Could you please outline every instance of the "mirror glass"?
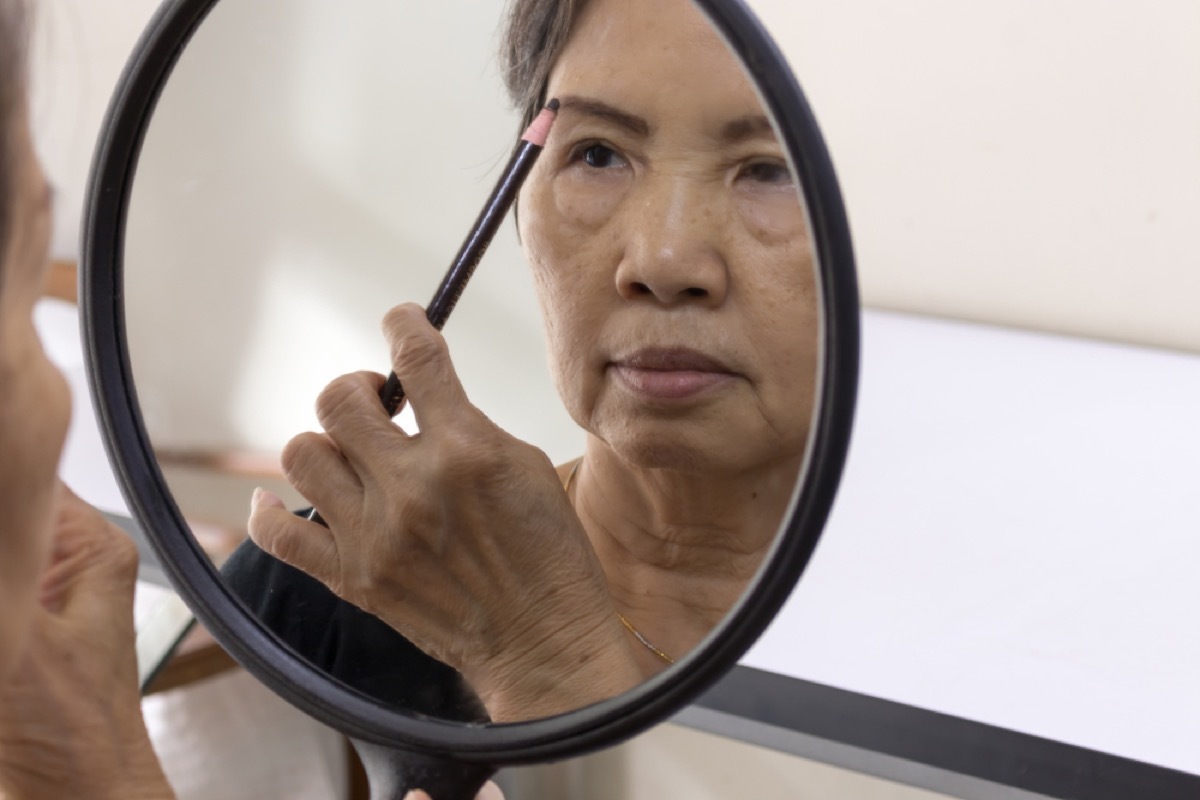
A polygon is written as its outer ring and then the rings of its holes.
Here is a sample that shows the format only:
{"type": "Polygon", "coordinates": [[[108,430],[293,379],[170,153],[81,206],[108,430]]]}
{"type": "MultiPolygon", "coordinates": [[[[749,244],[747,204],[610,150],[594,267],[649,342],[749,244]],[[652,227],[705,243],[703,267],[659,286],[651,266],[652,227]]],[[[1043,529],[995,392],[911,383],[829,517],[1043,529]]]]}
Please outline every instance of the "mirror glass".
{"type": "MultiPolygon", "coordinates": [[[[530,550],[503,563],[539,562],[513,584],[445,569],[416,558],[396,561],[395,543],[437,549],[409,517],[389,518],[361,563],[372,567],[372,614],[339,599],[325,586],[247,543],[247,520],[255,487],[265,487],[292,512],[322,504],[291,486],[281,455],[295,435],[324,430],[315,405],[333,379],[363,370],[386,374],[393,362],[381,324],[393,305],[429,302],[513,150],[523,122],[506,93],[499,60],[506,4],[485,0],[222,0],[205,19],[169,76],[149,124],[133,181],[124,244],[124,296],[130,365],[147,433],[179,510],[249,609],[300,655],[358,691],[420,715],[473,723],[527,720],[590,704],[670,668],[722,621],[769,554],[803,469],[820,378],[821,310],[805,205],[756,91],[700,10],[685,1],[593,0],[575,26],[549,81],[564,104],[517,207],[498,233],[443,332],[468,402],[500,430],[546,454],[541,475],[565,489],[576,527],[555,520],[534,532],[497,518],[438,540],[443,564],[461,551],[530,550]],[[622,673],[598,696],[575,692],[558,661],[562,691],[511,693],[478,683],[480,652],[527,673],[500,619],[537,619],[552,638],[578,624],[565,643],[594,632],[594,648],[571,652],[581,674],[619,648],[622,673]],[[592,630],[596,606],[546,586],[574,568],[602,581],[605,623],[592,630]],[[441,640],[405,617],[420,595],[444,615],[441,640]],[[477,602],[492,603],[477,631],[477,602]]],[[[434,404],[423,430],[408,408],[396,419],[398,448],[461,431],[462,408],[434,404]]],[[[483,491],[471,483],[459,492],[422,495],[458,525],[483,491]]],[[[393,475],[395,487],[424,486],[420,469],[393,475]]],[[[350,546],[335,518],[332,537],[345,550],[350,546]]],[[[367,589],[334,587],[358,603],[367,589]]],[[[330,448],[354,472],[356,458],[330,448]]]]}

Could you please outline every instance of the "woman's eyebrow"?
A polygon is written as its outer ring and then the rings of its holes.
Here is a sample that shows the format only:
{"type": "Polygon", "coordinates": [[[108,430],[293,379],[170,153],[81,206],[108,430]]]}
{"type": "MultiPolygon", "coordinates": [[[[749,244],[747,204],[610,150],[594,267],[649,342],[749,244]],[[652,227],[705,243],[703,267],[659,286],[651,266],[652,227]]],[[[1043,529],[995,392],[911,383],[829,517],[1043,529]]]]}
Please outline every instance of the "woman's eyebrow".
{"type": "MultiPolygon", "coordinates": [[[[596,99],[571,95],[559,97],[560,110],[567,110],[587,116],[598,118],[617,125],[639,136],[648,136],[652,127],[645,118],[621,110],[607,103],[596,99]]],[[[751,114],[728,121],[720,127],[717,138],[722,143],[735,144],[756,138],[776,140],[775,131],[769,118],[763,114],[751,114]]]]}
{"type": "Polygon", "coordinates": [[[650,132],[650,125],[644,118],[625,112],[606,103],[594,99],[568,95],[560,98],[560,113],[567,110],[589,116],[599,118],[617,125],[639,136],[647,136],[650,132]]]}
{"type": "Polygon", "coordinates": [[[773,141],[777,138],[774,129],[768,117],[760,114],[752,114],[729,121],[721,128],[719,138],[721,142],[733,144],[753,139],[769,139],[773,141]]]}

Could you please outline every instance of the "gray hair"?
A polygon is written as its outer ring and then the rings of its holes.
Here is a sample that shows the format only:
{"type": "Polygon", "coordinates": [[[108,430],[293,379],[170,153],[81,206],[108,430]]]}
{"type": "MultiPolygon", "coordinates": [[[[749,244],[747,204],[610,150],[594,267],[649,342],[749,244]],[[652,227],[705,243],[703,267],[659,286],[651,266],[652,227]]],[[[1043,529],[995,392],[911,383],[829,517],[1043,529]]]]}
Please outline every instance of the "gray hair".
{"type": "Polygon", "coordinates": [[[500,64],[510,100],[522,114],[521,130],[527,127],[547,100],[546,89],[550,72],[564,49],[571,31],[587,0],[511,0],[501,41],[500,64]]]}

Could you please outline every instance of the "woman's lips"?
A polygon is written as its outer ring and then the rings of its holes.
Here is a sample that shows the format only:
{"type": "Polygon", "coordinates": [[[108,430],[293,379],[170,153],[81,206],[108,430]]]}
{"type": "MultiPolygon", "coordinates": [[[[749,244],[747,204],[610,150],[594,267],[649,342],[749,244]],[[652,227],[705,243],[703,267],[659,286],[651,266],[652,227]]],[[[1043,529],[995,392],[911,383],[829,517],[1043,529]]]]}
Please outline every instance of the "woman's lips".
{"type": "Polygon", "coordinates": [[[720,362],[700,352],[684,348],[649,348],[637,351],[610,363],[610,368],[621,383],[636,394],[655,400],[673,400],[688,399],[735,378],[735,374],[720,362]]]}

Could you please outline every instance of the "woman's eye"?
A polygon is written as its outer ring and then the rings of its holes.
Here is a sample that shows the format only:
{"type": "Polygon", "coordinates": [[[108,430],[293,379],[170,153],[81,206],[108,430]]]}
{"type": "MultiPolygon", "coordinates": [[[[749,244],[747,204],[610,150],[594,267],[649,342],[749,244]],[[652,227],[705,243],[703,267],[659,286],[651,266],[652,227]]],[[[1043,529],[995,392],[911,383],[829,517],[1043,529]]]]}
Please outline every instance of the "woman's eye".
{"type": "Polygon", "coordinates": [[[612,149],[602,144],[593,143],[583,147],[576,151],[576,159],[595,169],[607,169],[624,163],[620,156],[612,149]]]}
{"type": "Polygon", "coordinates": [[[785,164],[778,162],[764,162],[751,163],[743,168],[739,174],[739,178],[745,178],[758,183],[773,185],[790,185],[792,181],[792,175],[785,164]]]}

